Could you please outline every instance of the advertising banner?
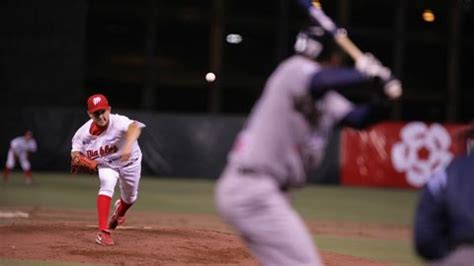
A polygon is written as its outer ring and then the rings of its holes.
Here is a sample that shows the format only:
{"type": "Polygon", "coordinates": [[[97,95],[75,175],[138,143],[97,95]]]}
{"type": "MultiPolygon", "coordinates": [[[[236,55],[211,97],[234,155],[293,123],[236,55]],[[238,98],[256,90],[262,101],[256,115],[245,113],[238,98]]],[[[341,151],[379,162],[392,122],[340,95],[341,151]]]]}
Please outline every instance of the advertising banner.
{"type": "Polygon", "coordinates": [[[467,144],[464,134],[469,126],[462,124],[447,124],[416,122],[388,122],[378,124],[365,130],[344,129],[341,135],[341,175],[341,185],[370,186],[395,187],[412,187],[417,188],[423,186],[434,172],[445,166],[456,156],[466,152],[467,144]]]}

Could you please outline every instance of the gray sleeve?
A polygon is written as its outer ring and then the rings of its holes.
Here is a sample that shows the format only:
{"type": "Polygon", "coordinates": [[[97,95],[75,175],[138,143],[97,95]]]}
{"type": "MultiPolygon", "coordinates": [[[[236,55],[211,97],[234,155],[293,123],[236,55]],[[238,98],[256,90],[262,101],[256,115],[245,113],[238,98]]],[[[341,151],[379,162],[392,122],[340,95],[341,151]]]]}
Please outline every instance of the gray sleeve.
{"type": "Polygon", "coordinates": [[[320,125],[321,129],[330,130],[338,123],[349,113],[355,108],[353,103],[348,100],[336,91],[330,91],[325,94],[323,98],[316,102],[316,107],[321,114],[320,125]]]}

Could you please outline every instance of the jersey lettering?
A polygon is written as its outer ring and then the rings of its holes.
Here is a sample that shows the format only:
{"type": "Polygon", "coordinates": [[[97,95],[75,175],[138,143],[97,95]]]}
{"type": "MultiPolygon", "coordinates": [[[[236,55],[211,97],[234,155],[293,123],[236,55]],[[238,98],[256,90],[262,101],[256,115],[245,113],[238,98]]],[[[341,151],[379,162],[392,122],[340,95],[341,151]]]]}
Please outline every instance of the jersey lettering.
{"type": "Polygon", "coordinates": [[[88,158],[93,160],[99,158],[97,157],[102,157],[107,155],[115,153],[118,151],[118,148],[115,144],[114,146],[108,145],[103,145],[105,146],[101,146],[98,150],[86,150],[86,155],[88,158]]]}

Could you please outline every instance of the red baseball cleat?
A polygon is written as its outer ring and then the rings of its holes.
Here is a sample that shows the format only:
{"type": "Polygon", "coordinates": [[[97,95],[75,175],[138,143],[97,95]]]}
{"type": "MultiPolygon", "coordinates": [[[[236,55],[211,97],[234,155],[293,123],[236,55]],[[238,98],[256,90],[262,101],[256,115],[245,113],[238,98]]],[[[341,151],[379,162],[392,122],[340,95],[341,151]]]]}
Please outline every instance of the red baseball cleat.
{"type": "Polygon", "coordinates": [[[110,232],[104,231],[102,230],[98,232],[96,238],[96,243],[103,246],[110,246],[115,245],[115,243],[111,237],[111,236],[110,232]]]}
{"type": "Polygon", "coordinates": [[[122,225],[125,221],[125,217],[123,216],[118,216],[118,209],[121,203],[121,200],[119,199],[115,202],[114,207],[114,212],[110,219],[108,226],[109,229],[112,230],[117,229],[115,228],[119,225],[122,225]]]}

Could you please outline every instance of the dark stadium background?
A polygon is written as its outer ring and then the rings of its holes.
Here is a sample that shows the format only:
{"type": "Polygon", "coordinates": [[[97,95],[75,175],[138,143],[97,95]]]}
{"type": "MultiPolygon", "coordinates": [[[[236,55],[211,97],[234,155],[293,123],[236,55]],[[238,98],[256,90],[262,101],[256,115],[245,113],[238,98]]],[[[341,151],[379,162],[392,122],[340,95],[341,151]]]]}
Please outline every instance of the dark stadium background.
{"type": "MultiPolygon", "coordinates": [[[[217,219],[214,198],[215,181],[225,165],[228,153],[250,110],[262,91],[266,78],[280,61],[291,54],[295,35],[308,20],[293,0],[0,0],[0,163],[3,169],[11,139],[33,130],[39,149],[30,156],[34,183],[26,187],[21,167],[17,164],[9,182],[0,182],[0,213],[28,215],[30,219],[0,217],[0,265],[70,265],[69,261],[98,264],[123,264],[237,263],[238,241],[228,238],[233,235],[217,219]],[[97,175],[70,175],[72,135],[88,118],[85,104],[88,96],[99,92],[107,95],[114,113],[122,114],[147,124],[139,139],[143,157],[139,202],[133,207],[126,224],[130,230],[117,231],[117,247],[109,251],[91,248],[95,236],[97,175]],[[227,34],[240,34],[244,40],[239,45],[226,42],[227,34]],[[216,82],[208,83],[204,77],[210,71],[217,75],[216,82]]],[[[308,176],[308,182],[313,184],[291,195],[291,201],[308,224],[326,263],[341,265],[371,264],[424,265],[414,252],[412,232],[413,216],[419,190],[408,188],[407,175],[432,153],[434,159],[446,154],[442,146],[448,141],[466,148],[466,123],[474,120],[474,0],[319,0],[325,12],[348,31],[351,39],[364,51],[373,53],[403,81],[405,92],[400,101],[392,104],[385,116],[389,119],[370,132],[337,127],[328,143],[321,166],[308,176]],[[405,145],[419,156],[402,156],[402,162],[412,161],[411,168],[397,173],[391,158],[394,148],[412,141],[399,135],[405,128],[413,136],[413,126],[424,129],[425,146],[405,145]],[[430,9],[436,17],[433,22],[423,21],[422,14],[430,9]]],[[[353,91],[352,99],[364,96],[353,91]]]]}
{"type": "MultiPolygon", "coordinates": [[[[260,1],[238,0],[163,1],[155,0],[47,0],[41,1],[25,0],[0,2],[0,86],[0,95],[3,107],[13,111],[20,106],[84,106],[85,99],[91,93],[102,92],[109,96],[114,107],[182,113],[219,113],[246,114],[260,93],[266,77],[281,59],[289,55],[296,31],[307,21],[293,0],[260,1]],[[225,40],[228,33],[240,33],[244,40],[239,44],[229,44],[225,40]],[[209,85],[203,77],[211,70],[217,74],[217,81],[209,85]]],[[[472,0],[437,1],[433,0],[340,0],[334,1],[320,0],[324,10],[342,26],[348,29],[351,39],[365,51],[373,52],[404,81],[405,94],[401,102],[393,107],[391,118],[406,120],[444,121],[460,122],[469,121],[474,117],[474,84],[470,74],[473,68],[474,41],[472,0]],[[423,22],[421,15],[424,9],[432,9],[437,19],[432,23],[423,22]]]]}

